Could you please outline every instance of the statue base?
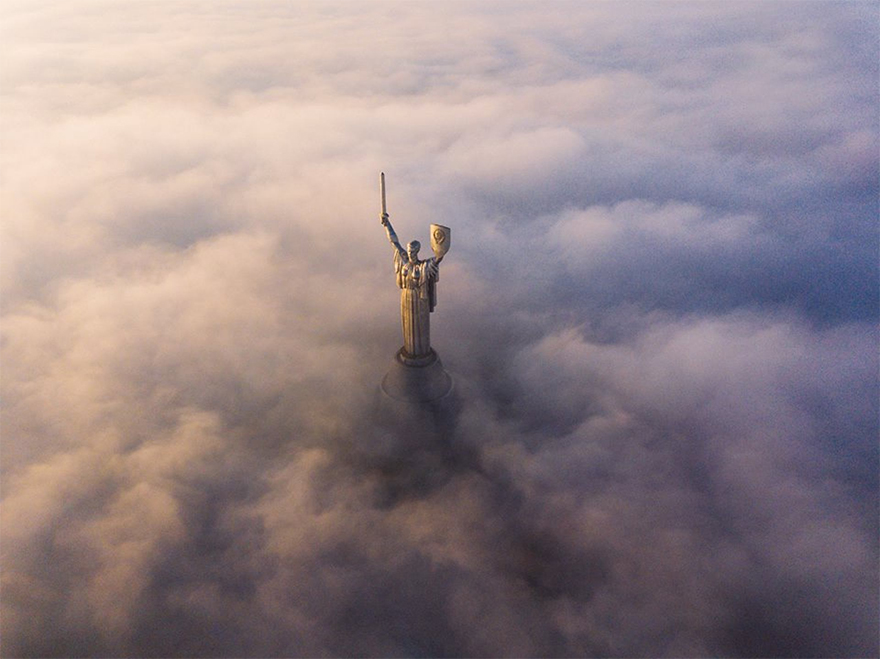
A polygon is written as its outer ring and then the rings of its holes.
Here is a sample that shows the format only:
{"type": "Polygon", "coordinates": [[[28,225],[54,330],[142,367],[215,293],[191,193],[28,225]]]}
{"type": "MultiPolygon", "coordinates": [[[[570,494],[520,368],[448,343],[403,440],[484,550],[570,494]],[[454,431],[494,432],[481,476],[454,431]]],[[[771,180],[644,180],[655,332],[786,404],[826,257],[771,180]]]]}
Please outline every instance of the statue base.
{"type": "Polygon", "coordinates": [[[413,403],[427,403],[441,400],[449,396],[453,388],[452,377],[444,370],[438,354],[432,348],[428,355],[417,357],[409,356],[402,347],[397,353],[388,372],[384,377],[381,384],[381,390],[384,395],[397,401],[413,403]]]}

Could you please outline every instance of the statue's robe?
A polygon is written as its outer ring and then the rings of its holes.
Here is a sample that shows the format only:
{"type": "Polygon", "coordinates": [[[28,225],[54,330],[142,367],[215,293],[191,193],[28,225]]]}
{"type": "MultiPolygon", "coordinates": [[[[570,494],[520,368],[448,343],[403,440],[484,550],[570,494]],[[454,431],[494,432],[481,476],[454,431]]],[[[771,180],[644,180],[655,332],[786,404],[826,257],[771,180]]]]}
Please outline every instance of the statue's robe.
{"type": "Polygon", "coordinates": [[[422,357],[430,354],[430,330],[429,315],[436,305],[436,282],[439,277],[439,270],[434,258],[411,263],[407,257],[396,251],[394,255],[394,267],[398,286],[401,290],[401,316],[405,353],[411,357],[422,357]]]}

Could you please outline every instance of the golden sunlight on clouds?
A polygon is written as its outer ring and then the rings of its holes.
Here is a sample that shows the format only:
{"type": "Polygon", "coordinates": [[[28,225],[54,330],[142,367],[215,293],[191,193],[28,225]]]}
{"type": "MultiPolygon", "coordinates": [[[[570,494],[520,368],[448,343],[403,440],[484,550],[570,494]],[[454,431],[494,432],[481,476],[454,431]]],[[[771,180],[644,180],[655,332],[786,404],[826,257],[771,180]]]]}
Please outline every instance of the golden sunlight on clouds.
{"type": "Polygon", "coordinates": [[[7,656],[869,656],[877,653],[877,360],[878,36],[875,7],[867,3],[661,4],[561,3],[460,3],[115,2],[7,2],[2,23],[0,290],[2,297],[2,655],[7,656]],[[378,383],[399,343],[399,297],[379,216],[378,172],[387,172],[389,212],[401,239],[427,241],[430,222],[452,226],[455,242],[443,265],[431,337],[454,379],[461,406],[439,431],[395,432],[374,417],[378,383]]]}

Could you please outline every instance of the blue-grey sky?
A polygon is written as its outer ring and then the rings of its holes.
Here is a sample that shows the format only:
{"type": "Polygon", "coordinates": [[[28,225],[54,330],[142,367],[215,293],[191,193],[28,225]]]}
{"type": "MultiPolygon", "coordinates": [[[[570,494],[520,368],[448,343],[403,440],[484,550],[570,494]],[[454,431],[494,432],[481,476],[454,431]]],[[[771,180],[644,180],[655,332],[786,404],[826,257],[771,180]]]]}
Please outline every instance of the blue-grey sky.
{"type": "Polygon", "coordinates": [[[876,656],[878,652],[878,240],[880,12],[875,2],[496,2],[72,2],[7,1],[0,26],[2,382],[2,631],[4,656],[876,656]],[[378,172],[387,174],[389,213],[401,239],[426,241],[430,222],[452,226],[453,246],[443,265],[431,337],[464,400],[445,453],[384,454],[390,439],[368,421],[375,389],[401,340],[390,250],[379,222],[378,172]]]}

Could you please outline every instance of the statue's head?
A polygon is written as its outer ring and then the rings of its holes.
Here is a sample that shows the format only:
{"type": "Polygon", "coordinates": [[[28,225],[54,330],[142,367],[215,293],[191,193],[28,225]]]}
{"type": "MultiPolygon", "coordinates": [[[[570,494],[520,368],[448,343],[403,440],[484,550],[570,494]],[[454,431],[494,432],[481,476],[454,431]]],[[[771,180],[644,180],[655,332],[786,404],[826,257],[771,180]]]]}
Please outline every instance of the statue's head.
{"type": "Polygon", "coordinates": [[[410,262],[416,262],[418,259],[418,255],[420,248],[420,241],[414,240],[409,242],[407,246],[407,252],[410,262]]]}

